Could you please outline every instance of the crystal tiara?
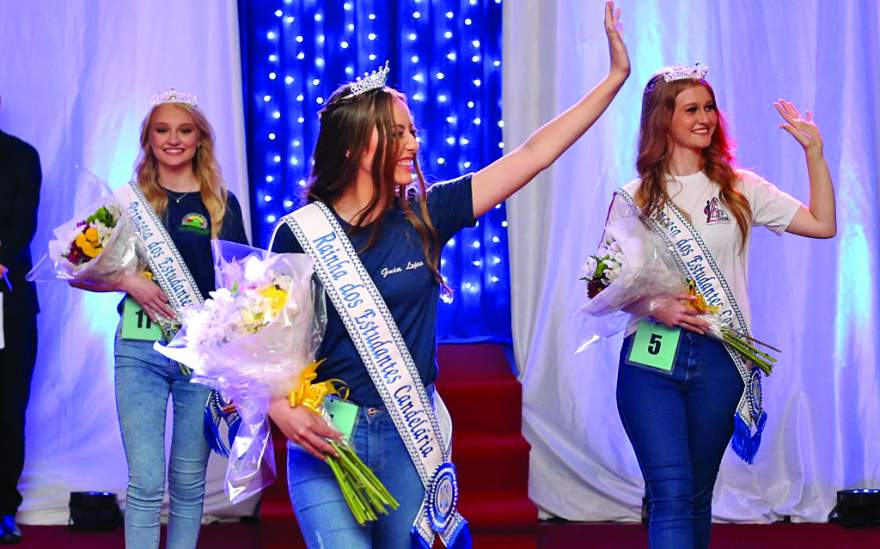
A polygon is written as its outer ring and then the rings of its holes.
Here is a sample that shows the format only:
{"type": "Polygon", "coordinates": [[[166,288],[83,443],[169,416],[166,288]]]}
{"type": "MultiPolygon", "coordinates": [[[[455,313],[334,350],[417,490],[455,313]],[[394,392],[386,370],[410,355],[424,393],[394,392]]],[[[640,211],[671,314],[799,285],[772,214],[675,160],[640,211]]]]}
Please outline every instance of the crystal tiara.
{"type": "Polygon", "coordinates": [[[350,93],[341,99],[346,99],[354,97],[375,89],[381,88],[385,86],[387,76],[390,71],[389,65],[389,61],[386,61],[385,65],[370,73],[365,72],[363,77],[359,77],[353,82],[349,84],[350,93]]]}
{"type": "Polygon", "coordinates": [[[197,97],[194,95],[189,93],[177,91],[176,89],[172,88],[167,91],[153,96],[151,102],[154,107],[162,104],[171,103],[182,103],[193,107],[197,107],[197,97]]]}
{"type": "Polygon", "coordinates": [[[664,80],[666,83],[685,79],[700,80],[704,79],[709,70],[708,66],[696,63],[692,66],[675,66],[667,68],[662,72],[664,80]]]}

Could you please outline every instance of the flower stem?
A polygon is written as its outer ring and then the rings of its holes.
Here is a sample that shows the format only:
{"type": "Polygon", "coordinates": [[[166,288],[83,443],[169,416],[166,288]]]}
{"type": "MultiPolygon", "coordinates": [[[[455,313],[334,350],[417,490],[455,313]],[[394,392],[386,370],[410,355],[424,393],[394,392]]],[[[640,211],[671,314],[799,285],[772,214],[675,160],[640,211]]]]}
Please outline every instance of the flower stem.
{"type": "MultiPolygon", "coordinates": [[[[728,344],[750,360],[769,376],[772,371],[772,364],[759,357],[756,353],[764,354],[759,351],[747,343],[739,339],[730,332],[723,332],[724,342],[728,344]]],[[[774,361],[773,357],[768,357],[774,361]]]]}
{"type": "Polygon", "coordinates": [[[395,509],[399,508],[399,503],[388,491],[372,470],[367,467],[348,444],[331,440],[327,442],[337,451],[339,457],[327,456],[326,461],[333,471],[344,497],[358,524],[362,525],[367,521],[377,520],[377,513],[388,514],[388,508],[395,509]]]}

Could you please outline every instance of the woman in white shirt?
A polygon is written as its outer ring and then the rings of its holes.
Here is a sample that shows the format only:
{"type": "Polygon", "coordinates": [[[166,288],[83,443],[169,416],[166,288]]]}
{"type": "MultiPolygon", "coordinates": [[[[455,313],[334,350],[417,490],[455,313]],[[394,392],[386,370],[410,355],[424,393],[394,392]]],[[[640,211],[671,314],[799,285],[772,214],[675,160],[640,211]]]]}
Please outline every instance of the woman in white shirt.
{"type": "MultiPolygon", "coordinates": [[[[750,171],[734,169],[723,117],[717,109],[714,92],[705,78],[706,66],[667,68],[650,78],[643,95],[637,166],[640,178],[625,185],[615,196],[609,216],[609,222],[633,209],[658,222],[652,226],[678,251],[680,268],[699,283],[701,293],[717,295],[738,328],[748,331],[749,317],[747,286],[749,233],[753,226],[764,225],[778,233],[787,232],[814,238],[830,238],[836,234],[835,204],[831,176],[823,156],[821,136],[809,113],[805,117],[788,101],[780,100],[774,105],[784,120],[780,127],[789,132],[804,148],[810,185],[809,208],[750,171]]],[[[739,456],[750,463],[757,450],[766,417],[760,405],[760,373],[731,348],[706,335],[708,326],[687,294],[636,304],[634,317],[621,351],[617,388],[618,409],[646,482],[650,510],[649,535],[651,548],[704,548],[709,546],[712,492],[724,451],[733,436],[733,448],[739,456]],[[649,365],[640,360],[639,342],[663,341],[675,346],[666,363],[649,365]]]]}

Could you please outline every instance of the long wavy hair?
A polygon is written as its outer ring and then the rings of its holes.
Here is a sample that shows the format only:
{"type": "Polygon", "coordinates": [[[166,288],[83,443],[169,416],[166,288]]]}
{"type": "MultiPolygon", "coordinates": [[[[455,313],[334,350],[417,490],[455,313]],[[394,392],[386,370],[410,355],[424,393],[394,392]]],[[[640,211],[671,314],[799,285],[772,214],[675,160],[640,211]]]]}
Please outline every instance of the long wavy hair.
{"type": "MultiPolygon", "coordinates": [[[[670,198],[666,186],[671,149],[669,130],[675,107],[675,99],[682,91],[695,86],[703,86],[709,93],[713,102],[717,105],[713,88],[706,80],[686,79],[666,82],[661,72],[654,75],[646,85],[643,95],[636,167],[641,179],[641,184],[636,194],[636,202],[646,216],[662,209],[670,198]]],[[[719,194],[722,204],[729,209],[735,218],[744,244],[750,228],[751,208],[746,197],[734,187],[739,178],[733,166],[733,144],[727,134],[726,122],[720,110],[716,108],[718,122],[709,146],[702,150],[702,170],[710,180],[720,186],[719,194]]]]}
{"type": "Polygon", "coordinates": [[[329,205],[337,201],[356,179],[361,158],[370,145],[373,129],[377,131],[378,139],[371,167],[373,190],[372,200],[351,220],[356,232],[366,219],[374,219],[365,249],[372,247],[380,236],[381,222],[394,205],[398,204],[406,218],[418,233],[427,265],[434,278],[444,291],[449,291],[439,271],[441,244],[427,207],[427,185],[417,158],[412,161],[417,178],[414,188],[396,183],[394,177],[399,155],[399,144],[395,137],[393,103],[396,99],[406,104],[406,95],[392,88],[384,87],[350,97],[350,83],[336,89],[320,113],[320,129],[314,152],[311,179],[305,197],[308,202],[320,201],[329,205]]]}
{"type": "Polygon", "coordinates": [[[226,211],[228,192],[215,156],[214,131],[204,114],[196,107],[183,103],[163,103],[152,108],[142,123],[140,137],[141,153],[136,165],[135,172],[137,182],[157,214],[161,217],[165,214],[168,204],[168,198],[159,181],[158,162],[150,144],[150,131],[153,115],[160,106],[169,104],[188,113],[199,132],[199,146],[192,160],[193,172],[200,185],[200,196],[209,214],[211,222],[211,238],[216,239],[221,230],[226,211]]]}

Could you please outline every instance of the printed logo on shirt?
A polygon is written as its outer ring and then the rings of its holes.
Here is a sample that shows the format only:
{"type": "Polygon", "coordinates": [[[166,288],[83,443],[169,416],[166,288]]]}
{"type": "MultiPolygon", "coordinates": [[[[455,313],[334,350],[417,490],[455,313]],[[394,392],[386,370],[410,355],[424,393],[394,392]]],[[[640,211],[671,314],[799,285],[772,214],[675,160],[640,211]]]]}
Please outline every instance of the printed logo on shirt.
{"type": "Polygon", "coordinates": [[[197,213],[190,213],[181,218],[180,229],[183,231],[192,232],[201,235],[209,235],[208,220],[204,215],[197,213]]]}
{"type": "Polygon", "coordinates": [[[710,200],[708,200],[703,212],[706,214],[706,224],[708,225],[722,223],[730,223],[730,218],[726,211],[723,208],[718,198],[719,197],[714,197],[710,200]]]}
{"type": "Polygon", "coordinates": [[[383,278],[406,271],[415,270],[420,268],[424,266],[424,262],[420,260],[421,261],[408,261],[408,262],[405,268],[400,266],[391,267],[387,267],[383,268],[380,272],[383,278]]]}

